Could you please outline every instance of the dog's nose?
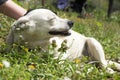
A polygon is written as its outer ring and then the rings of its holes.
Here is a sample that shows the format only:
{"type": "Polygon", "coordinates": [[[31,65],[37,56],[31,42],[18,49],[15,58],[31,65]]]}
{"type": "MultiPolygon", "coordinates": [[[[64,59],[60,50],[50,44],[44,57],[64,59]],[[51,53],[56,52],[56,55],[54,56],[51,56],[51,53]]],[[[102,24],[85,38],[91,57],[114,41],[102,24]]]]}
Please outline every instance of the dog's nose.
{"type": "Polygon", "coordinates": [[[71,27],[72,27],[74,23],[72,21],[68,21],[67,23],[71,29],[71,27]]]}

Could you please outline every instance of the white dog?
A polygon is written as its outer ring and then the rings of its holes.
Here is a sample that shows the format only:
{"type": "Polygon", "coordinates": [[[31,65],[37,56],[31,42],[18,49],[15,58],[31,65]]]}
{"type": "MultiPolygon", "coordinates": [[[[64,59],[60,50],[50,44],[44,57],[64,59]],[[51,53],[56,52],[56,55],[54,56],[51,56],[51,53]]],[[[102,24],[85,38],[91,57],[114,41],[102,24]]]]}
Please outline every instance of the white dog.
{"type": "Polygon", "coordinates": [[[111,73],[114,72],[111,68],[107,68],[107,67],[109,64],[112,65],[114,64],[117,69],[120,70],[120,64],[116,63],[117,62],[107,61],[105,58],[104,52],[102,47],[100,43],[95,39],[94,38],[86,37],[72,30],[71,29],[72,25],[73,27],[73,22],[69,20],[60,18],[56,14],[49,10],[45,9],[36,9],[31,11],[24,16],[20,18],[16,21],[15,21],[9,34],[7,38],[7,43],[11,45],[15,42],[17,42],[26,43],[27,47],[31,48],[35,48],[35,47],[39,46],[46,50],[47,50],[48,45],[52,44],[53,42],[57,45],[56,46],[54,50],[54,54],[55,58],[58,58],[61,54],[59,51],[60,48],[62,43],[65,42],[67,47],[67,49],[65,53],[63,53],[61,59],[66,59],[73,60],[77,58],[81,57],[82,53],[85,51],[87,51],[88,55],[93,59],[99,61],[102,65],[102,66],[111,72],[111,73]]]}

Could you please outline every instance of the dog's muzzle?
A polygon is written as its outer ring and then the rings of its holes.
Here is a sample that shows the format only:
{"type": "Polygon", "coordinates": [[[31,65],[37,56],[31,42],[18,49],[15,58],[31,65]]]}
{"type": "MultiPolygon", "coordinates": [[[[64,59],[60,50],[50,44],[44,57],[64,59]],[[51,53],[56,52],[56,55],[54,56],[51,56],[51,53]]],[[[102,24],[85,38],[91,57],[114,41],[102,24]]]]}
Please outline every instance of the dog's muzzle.
{"type": "MultiPolygon", "coordinates": [[[[69,30],[65,30],[67,31],[49,31],[49,34],[54,35],[68,36],[72,34],[70,33],[69,30]]],[[[67,23],[69,27],[70,30],[71,28],[72,28],[74,23],[72,21],[68,21],[67,23]]]]}

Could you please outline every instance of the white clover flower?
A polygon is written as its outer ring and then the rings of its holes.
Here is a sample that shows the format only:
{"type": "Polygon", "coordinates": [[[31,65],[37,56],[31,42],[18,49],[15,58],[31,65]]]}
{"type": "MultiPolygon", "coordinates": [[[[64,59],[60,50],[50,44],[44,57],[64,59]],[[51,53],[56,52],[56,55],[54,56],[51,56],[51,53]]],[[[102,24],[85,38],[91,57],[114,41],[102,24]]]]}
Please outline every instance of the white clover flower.
{"type": "Polygon", "coordinates": [[[88,69],[87,73],[88,75],[91,71],[92,73],[92,70],[95,68],[93,67],[92,67],[88,69]]]}
{"type": "Polygon", "coordinates": [[[10,62],[9,62],[5,60],[2,61],[3,65],[7,68],[10,67],[10,62]]]}
{"type": "Polygon", "coordinates": [[[71,80],[69,77],[65,76],[63,80],[71,80]]]}

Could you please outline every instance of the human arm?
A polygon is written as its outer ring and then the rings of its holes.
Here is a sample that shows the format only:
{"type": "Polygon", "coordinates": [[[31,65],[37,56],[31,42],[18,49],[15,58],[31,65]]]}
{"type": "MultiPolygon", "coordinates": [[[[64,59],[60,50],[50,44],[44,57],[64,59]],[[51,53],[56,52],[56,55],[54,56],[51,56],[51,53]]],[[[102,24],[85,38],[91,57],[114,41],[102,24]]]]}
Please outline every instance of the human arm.
{"type": "Polygon", "coordinates": [[[17,19],[24,15],[27,11],[28,10],[26,10],[20,6],[16,4],[16,3],[11,0],[7,0],[7,1],[0,5],[0,12],[12,18],[17,19]]]}

